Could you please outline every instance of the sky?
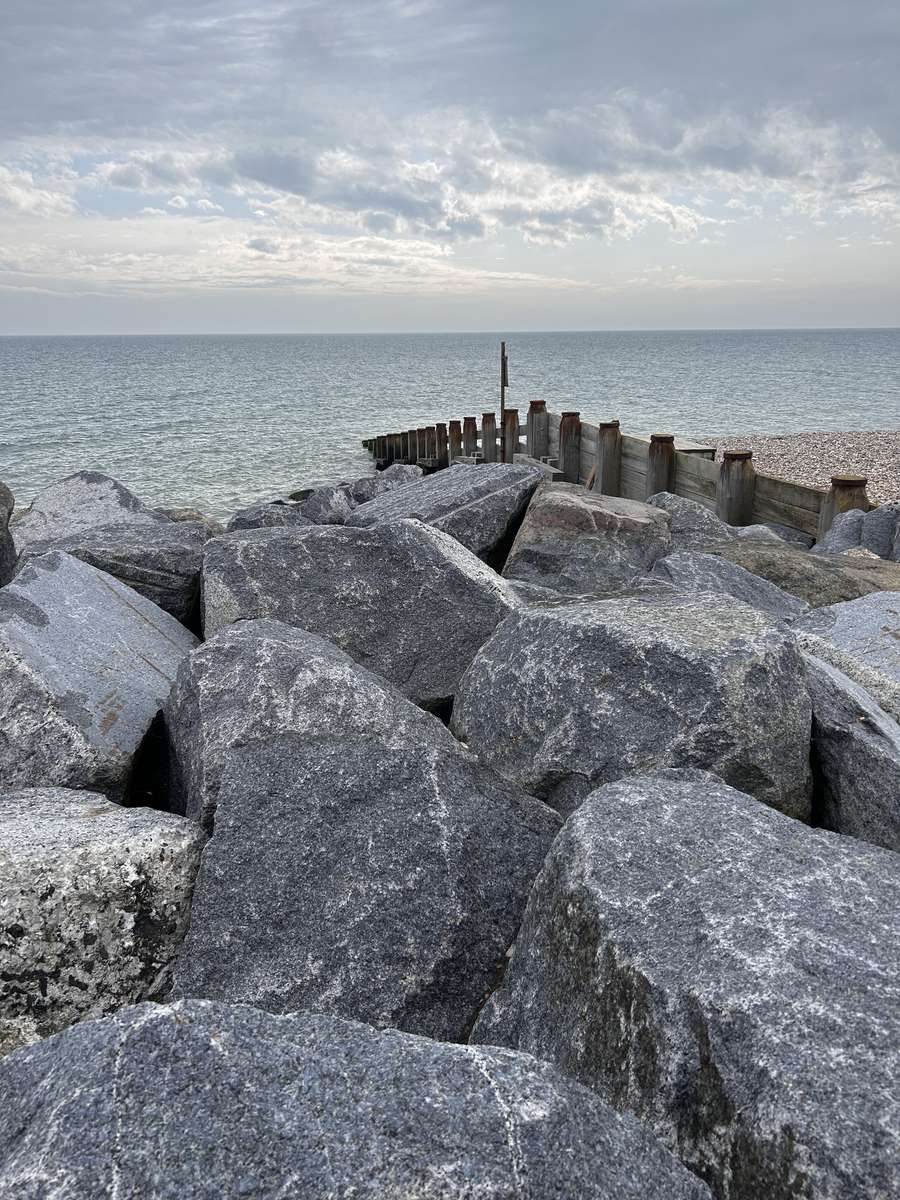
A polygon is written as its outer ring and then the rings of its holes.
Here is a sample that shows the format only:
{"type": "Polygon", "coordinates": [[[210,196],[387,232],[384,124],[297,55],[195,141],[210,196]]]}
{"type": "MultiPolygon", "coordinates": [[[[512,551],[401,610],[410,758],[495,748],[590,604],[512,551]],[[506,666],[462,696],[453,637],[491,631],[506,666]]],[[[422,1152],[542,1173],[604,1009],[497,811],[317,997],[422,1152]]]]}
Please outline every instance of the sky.
{"type": "Polygon", "coordinates": [[[895,0],[477,0],[189,0],[0,0],[0,333],[276,332],[872,326],[900,326],[900,4],[895,0]]]}

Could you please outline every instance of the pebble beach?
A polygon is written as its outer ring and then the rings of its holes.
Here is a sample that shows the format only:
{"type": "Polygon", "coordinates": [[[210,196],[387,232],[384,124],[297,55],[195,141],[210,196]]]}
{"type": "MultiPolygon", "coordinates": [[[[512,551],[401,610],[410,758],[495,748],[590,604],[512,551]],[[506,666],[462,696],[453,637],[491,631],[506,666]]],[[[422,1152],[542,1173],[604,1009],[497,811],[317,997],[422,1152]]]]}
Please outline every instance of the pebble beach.
{"type": "Polygon", "coordinates": [[[752,449],[756,471],[810,487],[828,488],[833,474],[858,472],[868,478],[867,493],[874,505],[900,498],[900,430],[883,430],[842,432],[832,431],[799,433],[773,436],[755,435],[707,438],[701,440],[717,448],[717,459],[725,449],[752,449]]]}

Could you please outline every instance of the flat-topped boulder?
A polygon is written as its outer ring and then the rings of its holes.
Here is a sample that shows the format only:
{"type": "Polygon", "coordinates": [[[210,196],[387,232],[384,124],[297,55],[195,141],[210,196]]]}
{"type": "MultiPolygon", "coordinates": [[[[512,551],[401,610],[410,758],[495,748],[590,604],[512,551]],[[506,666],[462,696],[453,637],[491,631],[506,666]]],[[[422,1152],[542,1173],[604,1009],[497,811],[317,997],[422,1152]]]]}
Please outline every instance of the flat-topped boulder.
{"type": "Polygon", "coordinates": [[[883,673],[900,684],[900,595],[892,591],[872,593],[857,599],[817,609],[798,620],[798,628],[832,642],[847,655],[883,673]]]}
{"type": "Polygon", "coordinates": [[[881,709],[869,693],[831,664],[807,654],[805,658],[813,707],[813,762],[818,786],[816,822],[826,828],[894,850],[900,850],[900,725],[881,709]]]}
{"type": "Polygon", "coordinates": [[[80,471],[51,485],[38,494],[13,527],[14,540],[19,553],[35,542],[45,542],[92,528],[127,523],[152,524],[165,522],[166,518],[145,505],[120,482],[100,472],[80,471]]]}
{"type": "Polygon", "coordinates": [[[870,511],[854,510],[839,514],[835,517],[831,527],[816,549],[816,553],[845,553],[850,550],[865,549],[886,560],[900,561],[900,500],[879,505],[870,511]]]}
{"type": "Polygon", "coordinates": [[[530,1056],[503,1050],[448,1045],[313,1013],[278,1017],[249,1008],[195,1001],[169,1005],[138,1005],[104,1020],[80,1025],[0,1063],[0,1196],[5,1200],[56,1193],[72,1200],[167,1197],[195,1200],[353,1197],[359,1200],[524,1200],[704,1200],[710,1193],[633,1121],[614,1112],[595,1095],[530,1056]]]}
{"type": "Polygon", "coordinates": [[[185,661],[166,709],[177,785],[185,810],[211,828],[194,891],[189,932],[175,968],[174,994],[244,1003],[277,1012],[313,1009],[448,1040],[463,1040],[502,967],[530,889],[560,822],[556,813],[499,779],[462,749],[442,724],[325,640],[274,621],[245,621],[219,634],[185,661]]]}
{"type": "Polygon", "coordinates": [[[414,702],[433,708],[450,700],[465,669],[498,622],[518,605],[514,593],[494,571],[447,534],[417,521],[404,520],[361,528],[322,525],[293,530],[246,531],[215,539],[206,544],[203,574],[203,618],[207,637],[237,620],[272,617],[328,638],[360,663],[389,680],[414,702]]]}
{"type": "Polygon", "coordinates": [[[635,576],[644,574],[671,546],[668,516],[659,509],[637,501],[602,495],[573,484],[544,482],[534,493],[502,572],[509,579],[549,587],[561,593],[585,594],[627,585],[635,576]]]}
{"type": "Polygon", "coordinates": [[[656,560],[650,573],[653,578],[669,583],[682,591],[720,593],[729,595],[777,619],[790,620],[808,611],[809,605],[765,579],[753,574],[737,564],[715,555],[700,552],[680,550],[656,560]]]}
{"type": "Polygon", "coordinates": [[[736,1200],[878,1200],[900,1193],[900,1101],[896,1087],[900,1038],[900,967],[895,946],[900,910],[900,867],[895,854],[852,839],[808,828],[703,773],[675,771],[621,780],[596,791],[567,823],[554,845],[531,896],[504,981],[481,1014],[472,1041],[527,1051],[558,1066],[621,1110],[635,1115],[721,1196],[736,1200]]]}
{"type": "Polygon", "coordinates": [[[458,464],[430,475],[418,482],[393,490],[359,506],[346,521],[350,526],[363,526],[410,518],[422,521],[449,534],[481,558],[499,566],[534,491],[545,476],[541,469],[523,465],[494,463],[474,465],[458,464]]]}
{"type": "Polygon", "coordinates": [[[817,635],[794,628],[798,644],[803,652],[830,664],[864,690],[881,709],[896,722],[900,723],[900,682],[839,648],[835,643],[817,635]]]}
{"type": "Polygon", "coordinates": [[[669,492],[659,492],[648,498],[648,504],[668,513],[670,517],[672,546],[674,550],[702,550],[716,542],[746,541],[777,546],[783,544],[783,538],[772,528],[767,525],[732,526],[721,520],[715,512],[698,501],[669,492]]]}
{"type": "Polygon", "coordinates": [[[171,688],[179,663],[198,640],[176,620],[120,581],[71,556],[54,551],[32,560],[0,594],[0,733],[4,749],[0,757],[0,787],[51,785],[97,790],[119,801],[130,787],[134,758],[171,688]]]}
{"type": "Polygon", "coordinates": [[[231,517],[226,526],[226,531],[231,532],[246,529],[293,527],[301,527],[313,524],[310,518],[303,513],[299,504],[281,500],[258,503],[237,511],[231,517]]]}
{"type": "Polygon", "coordinates": [[[183,935],[202,839],[199,826],[182,818],[144,808],[123,808],[94,793],[52,787],[0,792],[0,1056],[84,1018],[101,1016],[133,1002],[160,995],[169,983],[172,962],[183,935]]]}
{"type": "Polygon", "coordinates": [[[791,546],[756,545],[748,542],[730,542],[707,547],[708,552],[722,557],[771,582],[814,607],[825,606],[858,598],[876,591],[900,591],[900,565],[871,558],[856,558],[848,555],[816,554],[791,546]]]}
{"type": "Polygon", "coordinates": [[[399,487],[405,487],[422,479],[424,473],[422,468],[413,464],[394,463],[383,471],[364,477],[343,485],[355,507],[359,506],[399,487]]]}
{"type": "Polygon", "coordinates": [[[778,623],[728,596],[651,590],[600,601],[580,601],[558,606],[536,605],[505,619],[482,647],[461,682],[451,719],[454,732],[485,762],[519,786],[567,813],[595,787],[627,774],[657,766],[706,767],[765,802],[801,819],[808,819],[810,800],[809,747],[811,711],[800,655],[793,637],[778,623]]]}
{"type": "Polygon", "coordinates": [[[205,523],[168,521],[156,523],[136,522],[84,529],[65,537],[45,542],[31,542],[19,557],[18,569],[50,550],[66,553],[114,577],[154,603],[185,625],[193,628],[198,626],[200,580],[203,546],[211,533],[205,523]]]}

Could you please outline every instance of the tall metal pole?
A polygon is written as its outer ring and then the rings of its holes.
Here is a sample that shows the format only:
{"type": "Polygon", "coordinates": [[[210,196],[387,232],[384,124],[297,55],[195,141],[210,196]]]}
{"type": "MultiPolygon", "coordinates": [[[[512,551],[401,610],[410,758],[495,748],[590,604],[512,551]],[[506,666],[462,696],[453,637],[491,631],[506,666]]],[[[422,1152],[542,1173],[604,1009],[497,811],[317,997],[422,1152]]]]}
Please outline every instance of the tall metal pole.
{"type": "MultiPolygon", "coordinates": [[[[500,367],[500,416],[501,446],[505,445],[505,420],[504,422],[506,393],[508,386],[508,358],[506,348],[506,341],[502,339],[501,344],[500,367]]],[[[501,459],[505,462],[505,453],[501,453],[501,459]]]]}

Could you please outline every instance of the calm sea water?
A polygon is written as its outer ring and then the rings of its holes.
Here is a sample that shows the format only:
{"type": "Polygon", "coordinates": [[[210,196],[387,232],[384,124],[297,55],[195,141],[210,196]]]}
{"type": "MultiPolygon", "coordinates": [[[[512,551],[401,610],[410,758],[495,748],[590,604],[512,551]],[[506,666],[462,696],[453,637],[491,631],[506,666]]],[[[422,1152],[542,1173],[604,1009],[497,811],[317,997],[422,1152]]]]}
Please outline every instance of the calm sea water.
{"type": "MultiPolygon", "coordinates": [[[[492,334],[436,334],[432,335],[0,338],[0,474],[23,503],[53,480],[82,467],[105,471],[121,480],[149,504],[195,503],[218,515],[299,486],[370,474],[372,461],[359,444],[363,437],[487,411],[497,405],[499,338],[492,334]]],[[[545,398],[552,409],[578,408],[585,419],[619,418],[626,432],[646,433],[662,429],[688,435],[900,427],[900,330],[855,331],[589,332],[509,334],[511,402],[524,410],[531,398],[545,398]]]]}

